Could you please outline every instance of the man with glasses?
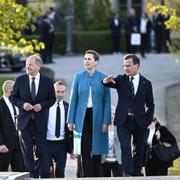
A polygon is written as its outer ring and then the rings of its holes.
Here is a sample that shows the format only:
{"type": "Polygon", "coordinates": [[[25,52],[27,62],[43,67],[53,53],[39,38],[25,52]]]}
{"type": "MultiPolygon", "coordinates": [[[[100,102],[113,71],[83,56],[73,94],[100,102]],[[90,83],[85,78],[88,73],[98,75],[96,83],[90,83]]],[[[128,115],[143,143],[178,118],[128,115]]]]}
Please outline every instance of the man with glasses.
{"type": "Polygon", "coordinates": [[[117,127],[117,131],[121,146],[122,154],[122,163],[125,176],[140,176],[141,174],[142,163],[143,159],[144,139],[147,127],[151,122],[153,118],[154,110],[154,101],[152,87],[152,83],[139,73],[140,60],[136,55],[132,54],[127,54],[123,59],[123,66],[125,73],[124,75],[119,75],[115,78],[111,75],[104,78],[103,83],[106,87],[116,88],[118,95],[118,103],[116,108],[115,119],[115,124],[117,127]],[[132,152],[132,141],[133,143],[133,155],[132,152]]]}

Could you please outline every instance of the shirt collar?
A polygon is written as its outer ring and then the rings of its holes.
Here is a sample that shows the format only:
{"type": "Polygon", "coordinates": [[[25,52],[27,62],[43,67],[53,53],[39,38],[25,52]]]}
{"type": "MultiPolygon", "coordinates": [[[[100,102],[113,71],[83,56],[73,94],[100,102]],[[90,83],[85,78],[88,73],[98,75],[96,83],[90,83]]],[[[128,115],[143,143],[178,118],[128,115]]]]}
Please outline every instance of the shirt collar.
{"type": "Polygon", "coordinates": [[[139,75],[140,76],[138,72],[134,77],[134,79],[139,79],[139,75]]]}
{"type": "Polygon", "coordinates": [[[3,97],[6,103],[9,104],[10,102],[9,98],[3,95],[3,97]]]}
{"type": "MultiPolygon", "coordinates": [[[[62,100],[60,101],[59,101],[59,105],[63,105],[63,100],[62,100]]],[[[56,103],[57,105],[58,101],[56,101],[56,103]]]]}
{"type": "MultiPolygon", "coordinates": [[[[138,73],[132,77],[134,78],[132,79],[134,79],[138,80],[140,76],[140,74],[138,73]]],[[[129,76],[129,80],[130,79],[132,76],[129,76]]]]}
{"type": "Polygon", "coordinates": [[[29,77],[30,81],[33,77],[35,77],[36,80],[39,80],[40,76],[40,75],[39,71],[36,76],[32,76],[30,74],[29,77]]]}

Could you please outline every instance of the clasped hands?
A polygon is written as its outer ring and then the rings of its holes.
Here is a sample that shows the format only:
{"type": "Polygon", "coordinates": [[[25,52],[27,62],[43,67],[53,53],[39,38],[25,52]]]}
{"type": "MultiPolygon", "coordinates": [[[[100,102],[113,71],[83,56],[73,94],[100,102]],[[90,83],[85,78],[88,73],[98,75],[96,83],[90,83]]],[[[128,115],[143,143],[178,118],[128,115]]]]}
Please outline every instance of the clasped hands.
{"type": "Polygon", "coordinates": [[[29,103],[25,102],[23,105],[23,109],[27,111],[35,110],[33,111],[38,112],[42,110],[42,108],[41,104],[37,104],[33,105],[29,103]]]}

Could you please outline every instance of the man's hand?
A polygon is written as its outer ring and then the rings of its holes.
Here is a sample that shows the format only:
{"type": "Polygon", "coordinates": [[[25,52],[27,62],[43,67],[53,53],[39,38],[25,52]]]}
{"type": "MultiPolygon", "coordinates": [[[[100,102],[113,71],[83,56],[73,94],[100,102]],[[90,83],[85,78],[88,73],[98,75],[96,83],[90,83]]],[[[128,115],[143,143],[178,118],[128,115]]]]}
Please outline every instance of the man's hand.
{"type": "Polygon", "coordinates": [[[9,152],[9,149],[5,146],[7,145],[0,145],[0,153],[5,153],[9,152]]]}
{"type": "Polygon", "coordinates": [[[102,126],[102,133],[104,133],[108,131],[108,125],[104,124],[102,126]]]}
{"type": "Polygon", "coordinates": [[[36,112],[38,112],[42,110],[42,108],[41,104],[37,104],[33,106],[33,110],[36,112]]]}
{"type": "Polygon", "coordinates": [[[108,76],[103,79],[103,83],[110,83],[111,82],[115,84],[116,82],[114,80],[112,75],[108,76]]]}
{"type": "Polygon", "coordinates": [[[74,124],[68,123],[68,126],[67,124],[69,131],[73,131],[74,127],[74,124]]]}
{"type": "Polygon", "coordinates": [[[25,102],[23,105],[23,109],[27,111],[29,111],[33,109],[33,105],[32,105],[29,103],[25,102]]]}

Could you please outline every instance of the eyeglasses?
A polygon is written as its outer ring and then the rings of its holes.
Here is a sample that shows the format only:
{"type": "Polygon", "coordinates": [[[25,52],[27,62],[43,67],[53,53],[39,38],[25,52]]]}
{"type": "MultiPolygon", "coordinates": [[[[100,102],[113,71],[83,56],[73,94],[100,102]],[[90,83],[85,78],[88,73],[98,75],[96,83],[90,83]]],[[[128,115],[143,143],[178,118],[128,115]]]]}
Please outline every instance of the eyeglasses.
{"type": "Polygon", "coordinates": [[[121,67],[125,68],[129,68],[133,65],[124,65],[121,67]]]}

